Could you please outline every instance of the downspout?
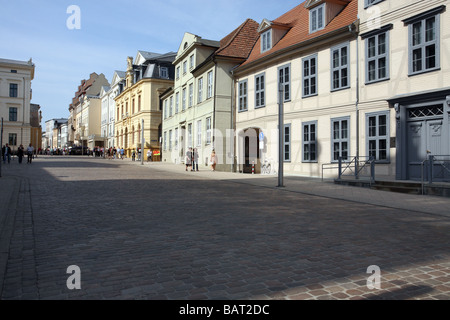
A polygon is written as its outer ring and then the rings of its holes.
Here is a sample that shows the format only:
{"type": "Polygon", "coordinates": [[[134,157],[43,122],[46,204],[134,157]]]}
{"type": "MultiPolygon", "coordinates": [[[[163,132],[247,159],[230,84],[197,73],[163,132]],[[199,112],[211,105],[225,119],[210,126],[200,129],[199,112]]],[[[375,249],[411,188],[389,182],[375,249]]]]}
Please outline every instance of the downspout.
{"type": "MultiPolygon", "coordinates": [[[[25,97],[26,91],[26,86],[25,77],[23,77],[23,121],[21,129],[21,144],[23,144],[23,139],[24,141],[23,134],[23,128],[25,124],[25,117],[26,99],[26,95],[25,97]]],[[[30,133],[31,135],[31,130],[30,133]]],[[[31,139],[31,136],[30,137],[31,139]]]]}
{"type": "Polygon", "coordinates": [[[235,118],[236,104],[236,79],[234,74],[234,70],[240,66],[238,65],[234,67],[233,67],[231,71],[232,79],[232,83],[233,85],[231,89],[231,121],[231,131],[233,132],[233,136],[231,137],[233,140],[231,153],[232,157],[232,172],[237,172],[237,170],[235,166],[236,152],[236,135],[235,122],[236,116],[235,118]]]}
{"type": "Polygon", "coordinates": [[[349,30],[356,38],[356,57],[357,61],[356,66],[356,100],[355,104],[356,122],[356,156],[358,160],[360,156],[360,116],[359,118],[360,113],[359,109],[360,93],[360,84],[359,86],[360,81],[359,76],[360,78],[359,62],[360,64],[359,57],[359,41],[358,32],[353,30],[353,28],[355,25],[356,21],[349,25],[349,30]]]}
{"type": "MultiPolygon", "coordinates": [[[[213,108],[213,118],[212,142],[213,150],[215,150],[216,146],[215,142],[216,138],[215,134],[216,124],[216,109],[217,89],[217,61],[214,60],[214,85],[214,89],[213,108]]],[[[209,89],[207,88],[206,88],[207,90],[209,89]]]]}

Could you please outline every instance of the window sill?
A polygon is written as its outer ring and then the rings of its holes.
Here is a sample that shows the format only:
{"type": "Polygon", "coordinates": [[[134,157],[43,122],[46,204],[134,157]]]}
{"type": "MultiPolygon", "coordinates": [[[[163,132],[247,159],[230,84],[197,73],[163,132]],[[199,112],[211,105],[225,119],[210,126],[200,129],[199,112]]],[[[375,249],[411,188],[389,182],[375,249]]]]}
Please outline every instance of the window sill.
{"type": "Polygon", "coordinates": [[[442,69],[439,67],[437,68],[429,69],[427,70],[413,73],[409,73],[408,76],[409,77],[418,76],[416,75],[421,75],[437,71],[439,71],[442,69]]]}

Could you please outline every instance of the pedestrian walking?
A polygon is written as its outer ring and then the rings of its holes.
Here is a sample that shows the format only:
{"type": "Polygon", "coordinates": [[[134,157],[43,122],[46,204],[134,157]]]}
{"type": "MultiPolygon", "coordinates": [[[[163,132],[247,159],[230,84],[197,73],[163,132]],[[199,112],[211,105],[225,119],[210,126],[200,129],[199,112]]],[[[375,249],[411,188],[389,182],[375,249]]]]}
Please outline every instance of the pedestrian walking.
{"type": "Polygon", "coordinates": [[[31,143],[30,143],[28,147],[27,146],[27,151],[28,159],[27,163],[30,164],[32,163],[34,148],[31,143]]]}
{"type": "Polygon", "coordinates": [[[134,149],[132,152],[132,161],[134,162],[136,159],[136,152],[134,149]]]}
{"type": "Polygon", "coordinates": [[[147,153],[147,162],[152,161],[152,150],[150,149],[147,153]]]}
{"type": "Polygon", "coordinates": [[[199,171],[199,167],[198,164],[199,166],[198,160],[199,162],[199,157],[197,148],[194,148],[193,152],[192,156],[193,154],[193,161],[192,165],[193,167],[193,171],[197,171],[197,172],[199,171]]]}
{"type": "Polygon", "coordinates": [[[22,164],[23,159],[25,150],[23,145],[21,144],[18,149],[18,154],[17,152],[18,160],[19,164],[22,164]]]}
{"type": "Polygon", "coordinates": [[[11,149],[7,143],[6,145],[2,147],[3,164],[4,162],[5,164],[7,159],[8,163],[9,165],[11,161],[11,153],[12,153],[11,149]]]}
{"type": "Polygon", "coordinates": [[[120,150],[120,154],[122,161],[124,159],[124,155],[125,153],[123,148],[121,148],[120,150]]]}
{"type": "Polygon", "coordinates": [[[191,172],[192,170],[192,148],[189,148],[189,149],[186,153],[185,161],[186,165],[186,170],[187,172],[190,167],[191,172]]]}
{"type": "Polygon", "coordinates": [[[210,159],[211,167],[212,171],[216,171],[217,159],[217,157],[215,152],[213,149],[210,159]]]}

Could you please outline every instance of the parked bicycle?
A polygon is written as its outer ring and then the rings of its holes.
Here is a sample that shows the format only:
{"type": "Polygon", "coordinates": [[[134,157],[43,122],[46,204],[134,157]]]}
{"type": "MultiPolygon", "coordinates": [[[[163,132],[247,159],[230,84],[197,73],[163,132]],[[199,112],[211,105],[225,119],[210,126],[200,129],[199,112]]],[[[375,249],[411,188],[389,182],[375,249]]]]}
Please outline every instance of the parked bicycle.
{"type": "Polygon", "coordinates": [[[270,175],[272,173],[276,174],[275,170],[272,170],[272,167],[270,159],[265,159],[264,162],[261,167],[261,173],[263,174],[270,175]]]}

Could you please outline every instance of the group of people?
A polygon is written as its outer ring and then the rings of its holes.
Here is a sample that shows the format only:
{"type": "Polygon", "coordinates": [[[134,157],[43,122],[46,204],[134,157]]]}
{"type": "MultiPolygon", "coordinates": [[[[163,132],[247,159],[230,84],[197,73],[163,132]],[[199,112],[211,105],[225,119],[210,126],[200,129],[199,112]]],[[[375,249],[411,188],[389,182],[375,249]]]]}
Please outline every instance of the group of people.
{"type": "Polygon", "coordinates": [[[122,148],[117,149],[116,147],[109,147],[111,148],[107,149],[106,154],[108,159],[117,159],[115,158],[121,159],[123,160],[125,156],[125,150],[122,148]]]}
{"type": "MultiPolygon", "coordinates": [[[[19,163],[20,165],[23,161],[23,157],[24,159],[26,153],[27,157],[27,163],[31,164],[33,159],[34,149],[34,148],[31,143],[30,143],[26,150],[25,149],[23,145],[20,145],[17,151],[17,155],[19,163]]],[[[2,147],[2,153],[3,163],[9,162],[7,163],[10,164],[12,156],[12,152],[11,148],[7,143],[6,145],[2,147]]]]}
{"type": "MultiPolygon", "coordinates": [[[[192,149],[190,147],[186,154],[185,161],[186,167],[186,171],[190,171],[192,172],[199,171],[199,166],[198,168],[199,161],[199,157],[197,148],[192,149]]],[[[212,171],[216,171],[217,159],[217,157],[215,151],[213,150],[210,158],[211,168],[212,171]]]]}

